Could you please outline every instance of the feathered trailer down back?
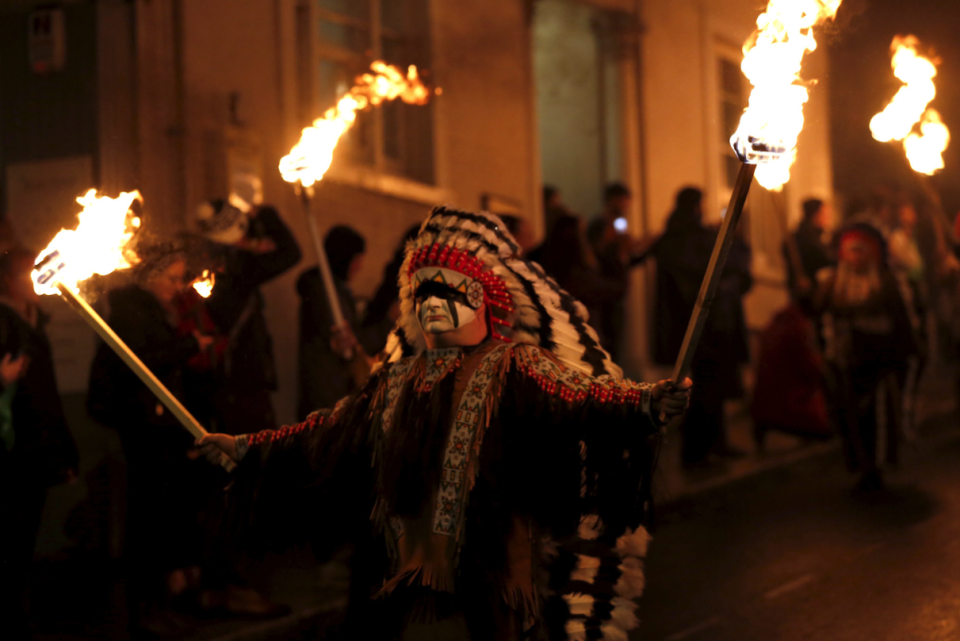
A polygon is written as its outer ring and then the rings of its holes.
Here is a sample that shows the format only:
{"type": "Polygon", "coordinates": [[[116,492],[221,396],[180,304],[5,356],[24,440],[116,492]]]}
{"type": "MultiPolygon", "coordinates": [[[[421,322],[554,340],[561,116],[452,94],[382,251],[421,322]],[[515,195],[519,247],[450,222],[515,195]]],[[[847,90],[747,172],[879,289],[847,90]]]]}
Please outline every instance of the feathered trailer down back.
{"type": "Polygon", "coordinates": [[[500,319],[498,330],[505,340],[536,345],[550,351],[567,366],[596,377],[607,376],[617,380],[622,379],[622,371],[600,345],[597,334],[589,324],[589,316],[585,307],[548,276],[538,264],[519,257],[519,247],[499,217],[486,212],[469,213],[440,206],[434,209],[422,226],[419,235],[407,245],[406,255],[399,277],[401,314],[387,347],[390,362],[394,362],[406,356],[419,355],[425,348],[425,341],[416,315],[409,271],[412,257],[418,249],[435,245],[467,252],[482,261],[485,271],[489,271],[505,284],[513,302],[512,310],[493,309],[500,319]]]}

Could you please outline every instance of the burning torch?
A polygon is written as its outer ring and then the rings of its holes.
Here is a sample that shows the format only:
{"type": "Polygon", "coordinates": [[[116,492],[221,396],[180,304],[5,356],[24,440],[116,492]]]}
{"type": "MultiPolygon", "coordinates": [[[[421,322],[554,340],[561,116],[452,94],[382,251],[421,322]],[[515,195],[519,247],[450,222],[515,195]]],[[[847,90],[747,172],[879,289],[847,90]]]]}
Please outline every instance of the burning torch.
{"type": "MultiPolygon", "coordinates": [[[[61,295],[127,365],[189,432],[197,439],[208,433],[181,403],[143,363],[79,293],[78,284],[96,274],[105,275],[119,269],[129,268],[137,259],[135,255],[127,246],[141,223],[130,209],[135,199],[143,202],[138,191],[123,192],[116,198],[98,197],[95,189],[76,199],[83,207],[76,230],[61,230],[47,247],[39,255],[32,274],[35,291],[42,295],[61,295]]],[[[236,465],[224,456],[220,464],[229,471],[236,465]]]]}
{"type": "Polygon", "coordinates": [[[871,119],[870,128],[873,136],[878,142],[902,141],[906,156],[913,170],[921,174],[932,175],[944,167],[942,155],[949,143],[949,131],[942,121],[938,112],[927,105],[936,97],[936,88],[933,80],[936,75],[939,59],[923,55],[919,51],[920,41],[914,36],[895,36],[891,44],[891,63],[894,74],[903,84],[889,104],[871,119]],[[919,124],[919,134],[915,129],[919,124]]]}
{"type": "Polygon", "coordinates": [[[741,69],[753,86],[748,105],[731,140],[731,144],[741,162],[740,168],[673,372],[671,380],[677,385],[686,378],[734,238],[734,234],[754,177],[766,189],[779,190],[789,180],[791,167],[795,159],[798,138],[803,126],[803,105],[808,101],[808,84],[800,80],[801,63],[805,54],[816,49],[813,28],[835,16],[842,0],[769,0],[766,11],[757,18],[758,28],[745,44],[741,69]]]}
{"type": "Polygon", "coordinates": [[[415,66],[410,66],[405,75],[398,68],[377,60],[371,66],[371,70],[357,78],[357,84],[310,126],[303,130],[300,140],[280,162],[279,168],[284,180],[296,184],[317,256],[319,270],[335,327],[344,328],[346,324],[320,232],[311,210],[314,184],[322,180],[332,161],[333,152],[343,134],[355,123],[358,111],[399,98],[407,104],[423,105],[429,100],[430,92],[421,81],[415,66]]]}

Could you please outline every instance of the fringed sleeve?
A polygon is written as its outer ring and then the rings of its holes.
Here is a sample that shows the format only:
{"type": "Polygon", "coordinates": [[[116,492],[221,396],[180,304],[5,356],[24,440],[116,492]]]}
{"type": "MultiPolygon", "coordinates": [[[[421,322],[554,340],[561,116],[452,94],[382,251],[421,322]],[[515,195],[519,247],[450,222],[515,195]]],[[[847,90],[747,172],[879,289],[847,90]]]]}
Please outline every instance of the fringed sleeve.
{"type": "Polygon", "coordinates": [[[503,398],[499,410],[500,436],[506,454],[524,467],[523,476],[514,479],[514,485],[531,489],[524,492],[529,511],[550,537],[542,543],[546,574],[544,614],[551,638],[621,640],[638,624],[634,601],[643,590],[643,564],[648,536],[644,526],[649,517],[652,476],[661,433],[651,409],[652,385],[590,376],[565,367],[548,352],[533,346],[514,346],[503,370],[503,398]]]}
{"type": "Polygon", "coordinates": [[[383,376],[374,376],[357,395],[343,398],[334,409],[316,411],[300,424],[238,437],[238,449],[245,451],[228,494],[228,526],[247,548],[257,552],[309,542],[326,546],[338,544],[337,536],[350,530],[347,524],[369,516],[372,492],[373,406],[383,376]]]}
{"type": "Polygon", "coordinates": [[[506,379],[518,414],[525,417],[528,424],[525,431],[534,433],[543,443],[542,452],[558,446],[568,449],[572,446],[579,448],[581,514],[595,514],[614,532],[636,527],[643,522],[648,509],[650,480],[660,433],[658,424],[651,410],[652,385],[605,377],[597,378],[566,367],[544,349],[520,344],[512,350],[512,359],[508,366],[516,369],[506,379]]]}

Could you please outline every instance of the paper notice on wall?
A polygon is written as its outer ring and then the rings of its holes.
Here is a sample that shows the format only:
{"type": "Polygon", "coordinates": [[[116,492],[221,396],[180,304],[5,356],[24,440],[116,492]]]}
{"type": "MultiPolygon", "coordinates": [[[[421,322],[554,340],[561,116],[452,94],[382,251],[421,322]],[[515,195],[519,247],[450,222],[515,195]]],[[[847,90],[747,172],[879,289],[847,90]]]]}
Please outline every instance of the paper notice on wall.
{"type": "MultiPolygon", "coordinates": [[[[93,173],[93,161],[90,155],[41,161],[9,164],[6,168],[7,219],[20,243],[32,251],[41,251],[61,228],[74,228],[77,223],[77,215],[82,209],[75,199],[94,186],[93,173]]],[[[51,317],[47,330],[52,346],[59,389],[61,393],[83,392],[87,387],[90,367],[95,349],[95,336],[86,323],[57,296],[43,296],[40,304],[51,317]]]]}

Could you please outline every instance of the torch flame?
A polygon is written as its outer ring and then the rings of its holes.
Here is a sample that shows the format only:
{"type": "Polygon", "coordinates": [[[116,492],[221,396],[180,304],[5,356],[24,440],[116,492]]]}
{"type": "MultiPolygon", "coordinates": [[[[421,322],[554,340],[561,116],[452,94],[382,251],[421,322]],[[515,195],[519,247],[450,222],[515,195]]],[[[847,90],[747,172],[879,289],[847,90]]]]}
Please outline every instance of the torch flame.
{"type": "Polygon", "coordinates": [[[215,283],[215,275],[208,270],[203,270],[201,276],[192,285],[195,291],[203,298],[209,298],[212,293],[215,283]]]}
{"type": "Polygon", "coordinates": [[[933,109],[927,109],[923,114],[920,124],[920,134],[910,133],[904,140],[905,151],[912,168],[916,171],[928,175],[932,175],[945,167],[942,155],[951,140],[948,128],[944,125],[938,112],[933,109]]]}
{"type": "Polygon", "coordinates": [[[129,268],[138,261],[135,252],[126,248],[140,224],[140,220],[129,211],[134,201],[142,199],[138,191],[123,192],[116,198],[97,196],[95,188],[76,200],[84,209],[78,214],[79,224],[75,230],[61,230],[47,247],[38,256],[35,268],[32,274],[35,291],[39,294],[60,294],[56,287],[57,281],[76,291],[78,283],[89,278],[94,274],[105,275],[119,269],[129,268]]]}
{"type": "Polygon", "coordinates": [[[797,141],[804,123],[802,107],[808,100],[808,85],[799,78],[804,55],[815,50],[817,45],[812,29],[835,16],[842,0],[769,0],[766,11],[757,18],[758,29],[744,45],[744,59],[740,68],[753,86],[748,106],[731,141],[739,157],[746,162],[758,164],[756,175],[758,182],[767,189],[778,190],[789,180],[791,167],[795,159],[797,141]]]}
{"type": "Polygon", "coordinates": [[[430,93],[421,81],[415,66],[409,66],[406,76],[396,67],[377,60],[371,66],[371,73],[365,73],[357,79],[357,84],[310,126],[303,130],[301,138],[288,155],[281,159],[279,168],[284,180],[293,183],[299,181],[306,188],[323,179],[332,161],[332,154],[342,135],[355,123],[358,111],[399,98],[405,103],[421,105],[428,101],[430,93]]]}
{"type": "Polygon", "coordinates": [[[918,50],[920,43],[916,36],[895,36],[891,45],[892,59],[891,64],[895,75],[903,84],[889,104],[871,119],[870,126],[873,137],[880,142],[902,140],[908,160],[915,171],[930,175],[943,168],[942,154],[949,143],[949,131],[942,121],[938,112],[927,107],[937,94],[933,79],[937,74],[936,66],[940,60],[921,55],[918,50]],[[920,132],[916,133],[913,128],[919,123],[920,132]]]}

